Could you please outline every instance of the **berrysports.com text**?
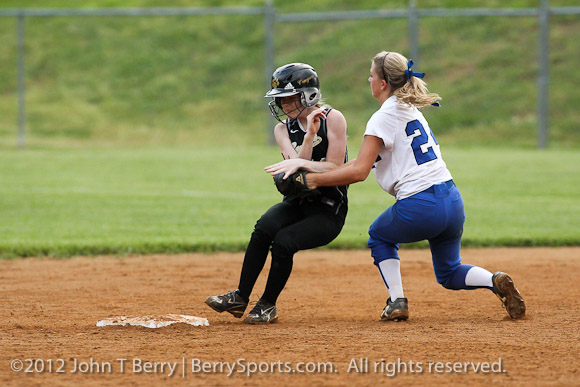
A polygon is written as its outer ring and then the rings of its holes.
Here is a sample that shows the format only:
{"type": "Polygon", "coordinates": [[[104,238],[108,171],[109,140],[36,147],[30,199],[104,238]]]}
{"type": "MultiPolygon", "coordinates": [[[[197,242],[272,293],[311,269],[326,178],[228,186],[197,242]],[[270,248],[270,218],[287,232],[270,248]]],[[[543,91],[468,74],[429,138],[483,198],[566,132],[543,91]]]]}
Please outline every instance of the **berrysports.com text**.
{"type": "Polygon", "coordinates": [[[242,374],[250,377],[255,374],[273,374],[277,373],[284,374],[290,374],[294,373],[299,374],[332,373],[336,373],[339,371],[332,362],[297,362],[297,363],[278,361],[270,362],[258,362],[248,361],[242,358],[232,362],[215,362],[203,361],[200,359],[192,359],[191,364],[191,371],[193,374],[206,373],[220,373],[225,374],[229,377],[235,374],[242,374]]]}

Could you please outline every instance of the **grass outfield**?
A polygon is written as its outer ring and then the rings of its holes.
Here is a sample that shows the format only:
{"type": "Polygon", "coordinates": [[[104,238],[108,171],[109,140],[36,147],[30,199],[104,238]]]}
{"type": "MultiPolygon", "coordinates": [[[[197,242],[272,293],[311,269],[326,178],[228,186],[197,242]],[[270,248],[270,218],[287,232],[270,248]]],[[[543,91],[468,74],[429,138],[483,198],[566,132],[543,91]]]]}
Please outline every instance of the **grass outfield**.
{"type": "MultiPolygon", "coordinates": [[[[104,254],[206,252],[218,250],[239,251],[244,249],[255,222],[264,211],[281,198],[263,167],[279,159],[278,148],[263,146],[222,149],[213,147],[173,148],[28,149],[24,150],[3,149],[0,158],[0,256],[4,258],[23,256],[61,256],[104,254]]],[[[547,246],[580,245],[580,173],[580,152],[569,150],[528,150],[443,147],[444,156],[464,197],[467,215],[463,245],[476,246],[547,246]]],[[[343,232],[330,246],[336,248],[357,248],[366,246],[367,228],[374,218],[394,200],[379,188],[370,175],[367,181],[352,186],[350,190],[350,210],[343,232]]],[[[351,149],[351,158],[358,151],[351,149]]]]}

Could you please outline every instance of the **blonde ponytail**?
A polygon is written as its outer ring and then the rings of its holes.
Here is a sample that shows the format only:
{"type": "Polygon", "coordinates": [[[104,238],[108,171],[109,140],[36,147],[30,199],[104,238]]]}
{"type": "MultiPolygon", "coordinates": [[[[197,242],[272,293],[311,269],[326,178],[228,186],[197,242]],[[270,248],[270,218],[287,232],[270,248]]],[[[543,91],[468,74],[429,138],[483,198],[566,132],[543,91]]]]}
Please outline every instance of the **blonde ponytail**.
{"type": "Polygon", "coordinates": [[[379,75],[382,75],[387,82],[392,86],[393,93],[397,98],[398,102],[403,103],[420,108],[436,104],[442,98],[437,94],[433,93],[429,93],[425,82],[420,78],[425,75],[422,73],[415,73],[410,70],[414,63],[399,53],[382,51],[374,56],[373,61],[379,75]]]}

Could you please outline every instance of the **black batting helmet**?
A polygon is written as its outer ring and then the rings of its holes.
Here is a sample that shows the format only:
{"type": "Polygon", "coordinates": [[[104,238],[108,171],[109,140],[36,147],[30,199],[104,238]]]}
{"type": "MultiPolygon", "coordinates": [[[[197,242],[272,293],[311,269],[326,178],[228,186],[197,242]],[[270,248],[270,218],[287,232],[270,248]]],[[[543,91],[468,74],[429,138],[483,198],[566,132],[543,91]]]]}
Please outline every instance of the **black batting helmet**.
{"type": "Polygon", "coordinates": [[[302,106],[306,108],[314,106],[320,101],[321,95],[319,87],[319,79],[317,74],[313,67],[307,64],[301,63],[291,63],[280,67],[275,70],[272,76],[271,85],[272,88],[266,93],[265,98],[274,98],[269,104],[271,110],[274,117],[281,121],[280,116],[285,115],[281,110],[280,99],[283,97],[299,94],[302,106]]]}

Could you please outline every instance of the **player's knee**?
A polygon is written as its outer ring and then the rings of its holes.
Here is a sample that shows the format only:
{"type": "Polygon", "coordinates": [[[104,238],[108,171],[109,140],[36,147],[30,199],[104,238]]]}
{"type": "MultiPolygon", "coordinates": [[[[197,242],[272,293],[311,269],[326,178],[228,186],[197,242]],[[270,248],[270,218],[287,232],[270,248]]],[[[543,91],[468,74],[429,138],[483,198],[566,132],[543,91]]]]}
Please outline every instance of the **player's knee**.
{"type": "Polygon", "coordinates": [[[368,230],[369,238],[369,246],[371,242],[371,240],[374,241],[380,239],[380,236],[376,229],[375,224],[374,222],[373,224],[371,224],[368,230]]]}
{"type": "Polygon", "coordinates": [[[293,262],[293,255],[282,254],[278,254],[273,251],[272,254],[271,267],[270,271],[288,271],[288,272],[292,270],[293,262]]]}
{"type": "Polygon", "coordinates": [[[272,261],[280,259],[286,259],[287,257],[291,257],[296,253],[297,249],[292,237],[284,234],[277,234],[272,243],[271,251],[272,255],[272,261]]]}
{"type": "Polygon", "coordinates": [[[470,265],[458,265],[455,269],[445,272],[445,274],[437,273],[436,272],[437,282],[447,289],[454,290],[459,290],[466,289],[466,283],[465,279],[467,273],[472,266],[470,265]]]}
{"type": "Polygon", "coordinates": [[[452,280],[452,276],[447,276],[449,277],[441,278],[437,277],[437,282],[445,288],[451,290],[456,290],[456,288],[452,280]]]}
{"type": "Polygon", "coordinates": [[[251,235],[251,238],[258,242],[270,244],[272,241],[274,236],[271,233],[268,228],[264,226],[263,222],[258,221],[255,226],[254,230],[251,235]]]}
{"type": "Polygon", "coordinates": [[[281,229],[282,225],[279,218],[275,216],[275,213],[268,211],[257,221],[254,227],[254,232],[258,238],[267,239],[271,242],[278,231],[281,229]]]}
{"type": "MultiPolygon", "coordinates": [[[[376,239],[371,234],[368,241],[368,246],[371,250],[371,255],[374,260],[374,264],[377,265],[382,261],[388,259],[399,259],[398,252],[398,245],[376,239]]],[[[370,235],[370,229],[369,232],[370,235]]]]}

